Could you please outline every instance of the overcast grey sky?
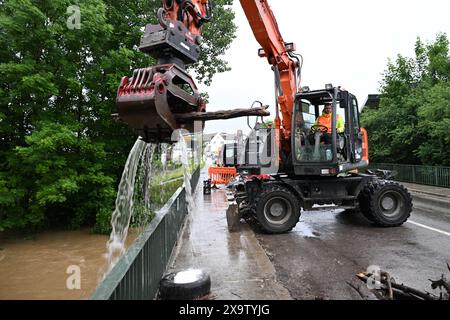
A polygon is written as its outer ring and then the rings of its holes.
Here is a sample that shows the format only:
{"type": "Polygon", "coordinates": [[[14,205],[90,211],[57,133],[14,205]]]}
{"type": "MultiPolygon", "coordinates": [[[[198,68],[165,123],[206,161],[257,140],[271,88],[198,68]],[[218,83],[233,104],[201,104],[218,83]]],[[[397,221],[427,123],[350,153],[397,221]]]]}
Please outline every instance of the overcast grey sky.
{"type": "MultiPolygon", "coordinates": [[[[286,42],[296,42],[297,52],[303,55],[304,59],[302,86],[308,85],[312,89],[323,88],[326,83],[344,87],[357,96],[360,105],[364,104],[368,94],[377,93],[382,75],[389,57],[395,59],[397,54],[414,56],[414,44],[418,35],[424,41],[434,40],[438,32],[450,33],[450,0],[379,0],[375,1],[355,0],[314,0],[268,0],[277,19],[281,33],[286,42]]],[[[235,0],[233,7],[236,14],[237,36],[225,57],[233,71],[214,76],[211,87],[200,86],[202,91],[208,91],[210,96],[209,111],[239,107],[250,107],[253,101],[258,100],[270,105],[274,116],[274,95],[273,74],[266,59],[258,57],[257,51],[260,46],[255,39],[240,4],[239,0],[235,0]]],[[[205,132],[235,132],[239,129],[247,129],[246,119],[208,122],[205,132]]]]}

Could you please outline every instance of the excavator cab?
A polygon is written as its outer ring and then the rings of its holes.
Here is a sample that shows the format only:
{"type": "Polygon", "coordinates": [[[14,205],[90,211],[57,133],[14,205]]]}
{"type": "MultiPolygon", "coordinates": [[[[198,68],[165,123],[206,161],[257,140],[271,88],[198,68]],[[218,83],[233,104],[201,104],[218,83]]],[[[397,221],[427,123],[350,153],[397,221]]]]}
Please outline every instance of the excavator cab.
{"type": "Polygon", "coordinates": [[[360,126],[358,104],[354,95],[340,88],[327,85],[325,89],[313,91],[306,89],[296,95],[292,116],[291,147],[292,162],[285,162],[284,171],[265,177],[256,177],[236,184],[236,199],[240,216],[250,221],[256,221],[259,228],[265,232],[275,234],[288,232],[294,228],[299,220],[301,211],[345,210],[349,212],[360,212],[374,225],[382,227],[396,227],[401,225],[409,218],[412,207],[411,196],[405,188],[396,182],[371,174],[359,173],[355,170],[369,166],[367,132],[360,126]],[[331,104],[331,118],[316,120],[322,113],[323,106],[331,104]]]}
{"type": "Polygon", "coordinates": [[[292,148],[293,168],[296,175],[334,176],[341,173],[368,166],[368,152],[367,135],[364,129],[360,127],[358,104],[356,97],[347,91],[328,85],[326,89],[313,91],[306,90],[296,95],[292,128],[292,148]],[[328,123],[318,120],[322,115],[323,107],[329,104],[332,108],[331,115],[328,116],[328,123]]]}

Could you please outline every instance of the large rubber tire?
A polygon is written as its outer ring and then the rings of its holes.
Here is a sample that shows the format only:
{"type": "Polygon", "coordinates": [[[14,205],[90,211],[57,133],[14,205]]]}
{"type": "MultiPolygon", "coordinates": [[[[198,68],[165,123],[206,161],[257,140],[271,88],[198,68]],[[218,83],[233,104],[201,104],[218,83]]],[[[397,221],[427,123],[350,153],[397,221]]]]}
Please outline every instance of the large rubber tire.
{"type": "Polygon", "coordinates": [[[160,281],[159,294],[159,298],[162,300],[192,300],[200,298],[205,296],[209,294],[211,289],[211,280],[208,274],[201,270],[188,270],[196,272],[196,276],[194,280],[183,283],[175,283],[175,277],[180,273],[174,273],[167,275],[160,281]]]}
{"type": "Polygon", "coordinates": [[[369,222],[374,223],[375,223],[375,221],[372,216],[369,209],[367,204],[370,200],[369,199],[371,191],[374,187],[372,186],[373,182],[369,182],[363,189],[360,193],[358,198],[359,206],[358,210],[369,222]]]}
{"type": "Polygon", "coordinates": [[[255,200],[256,204],[256,214],[259,226],[262,230],[264,232],[271,234],[279,234],[289,232],[295,227],[299,220],[300,216],[300,210],[299,201],[296,195],[287,188],[277,184],[271,184],[263,187],[262,191],[255,200]]]}
{"type": "Polygon", "coordinates": [[[359,198],[360,206],[361,211],[365,217],[376,225],[382,227],[398,227],[405,223],[408,219],[412,210],[412,197],[405,187],[393,181],[381,180],[377,180],[369,183],[363,189],[359,198]]]}

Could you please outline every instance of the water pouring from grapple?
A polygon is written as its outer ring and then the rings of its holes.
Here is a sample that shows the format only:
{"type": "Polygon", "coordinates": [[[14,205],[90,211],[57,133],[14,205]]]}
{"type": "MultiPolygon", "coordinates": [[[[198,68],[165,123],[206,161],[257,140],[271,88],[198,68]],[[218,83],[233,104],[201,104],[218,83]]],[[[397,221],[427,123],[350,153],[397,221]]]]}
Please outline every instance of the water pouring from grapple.
{"type": "Polygon", "coordinates": [[[115,209],[112,215],[111,223],[112,231],[107,246],[107,252],[106,256],[107,262],[106,274],[112,269],[119,259],[125,252],[125,244],[133,212],[134,202],[134,197],[136,177],[138,170],[140,159],[142,159],[142,155],[145,154],[151,146],[139,139],[138,139],[130,152],[126,163],[124,169],[121,180],[119,184],[115,209]]]}

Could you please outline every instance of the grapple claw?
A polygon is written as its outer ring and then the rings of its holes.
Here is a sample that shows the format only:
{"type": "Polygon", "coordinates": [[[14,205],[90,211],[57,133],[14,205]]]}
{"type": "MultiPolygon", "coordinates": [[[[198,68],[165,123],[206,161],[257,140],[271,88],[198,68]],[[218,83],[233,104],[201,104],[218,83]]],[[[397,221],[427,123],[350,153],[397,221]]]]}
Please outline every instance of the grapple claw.
{"type": "Polygon", "coordinates": [[[205,105],[201,98],[196,86],[190,75],[184,70],[175,64],[168,64],[135,70],[132,78],[124,77],[121,82],[118,90],[117,101],[117,108],[120,120],[124,121],[140,135],[145,142],[160,142],[171,143],[173,130],[182,128],[192,132],[194,128],[194,123],[185,123],[181,124],[176,121],[176,115],[184,114],[194,112],[205,112],[205,105]]]}

